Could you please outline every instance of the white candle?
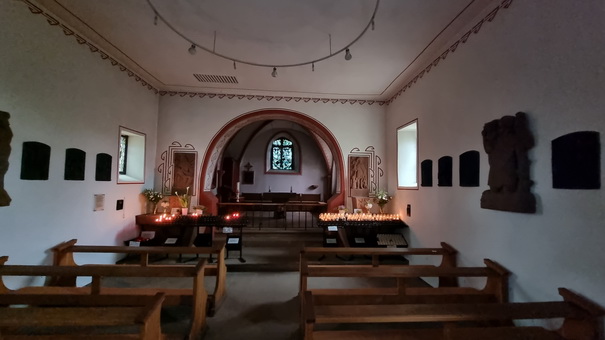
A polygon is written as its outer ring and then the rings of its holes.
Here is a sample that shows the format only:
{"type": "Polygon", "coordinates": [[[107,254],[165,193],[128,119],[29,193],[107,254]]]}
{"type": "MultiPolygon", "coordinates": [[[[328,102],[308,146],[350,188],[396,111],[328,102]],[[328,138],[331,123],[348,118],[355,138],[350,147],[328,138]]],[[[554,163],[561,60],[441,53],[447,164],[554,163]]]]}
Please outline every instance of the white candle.
{"type": "Polygon", "coordinates": [[[237,182],[236,185],[236,192],[240,192],[240,182],[237,182]]]}

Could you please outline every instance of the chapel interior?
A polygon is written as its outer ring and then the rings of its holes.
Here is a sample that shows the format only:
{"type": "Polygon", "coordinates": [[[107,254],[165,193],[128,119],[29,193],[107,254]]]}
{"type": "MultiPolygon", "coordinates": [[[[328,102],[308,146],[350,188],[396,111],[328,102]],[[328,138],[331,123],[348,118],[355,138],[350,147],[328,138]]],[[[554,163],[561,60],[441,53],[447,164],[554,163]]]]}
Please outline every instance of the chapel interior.
{"type": "Polygon", "coordinates": [[[142,339],[536,339],[604,339],[605,195],[601,187],[605,165],[601,143],[605,125],[605,2],[597,0],[445,0],[227,1],[159,0],[105,1],[49,0],[0,0],[0,226],[0,320],[0,338],[23,332],[35,338],[45,321],[62,324],[69,316],[46,317],[43,306],[61,305],[66,316],[72,306],[91,308],[81,313],[80,331],[102,334],[104,317],[86,321],[98,307],[111,308],[119,332],[138,333],[142,339]],[[443,302],[454,304],[451,318],[426,325],[415,321],[443,315],[443,302]],[[513,316],[499,324],[487,323],[490,313],[513,316]],[[487,309],[465,319],[468,305],[487,309]],[[136,305],[147,317],[128,320],[136,305]],[[29,326],[37,316],[44,320],[36,329],[29,326]],[[153,284],[166,285],[167,291],[156,291],[153,284]],[[15,312],[17,303],[31,306],[15,312]]]}

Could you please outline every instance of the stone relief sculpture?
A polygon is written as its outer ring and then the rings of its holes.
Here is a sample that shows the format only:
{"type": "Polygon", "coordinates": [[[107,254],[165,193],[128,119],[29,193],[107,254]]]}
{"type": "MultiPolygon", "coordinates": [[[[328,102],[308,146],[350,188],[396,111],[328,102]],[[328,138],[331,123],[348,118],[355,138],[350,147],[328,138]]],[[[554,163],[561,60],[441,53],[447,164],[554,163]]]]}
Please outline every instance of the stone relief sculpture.
{"type": "Polygon", "coordinates": [[[368,157],[351,157],[351,161],[350,176],[351,181],[350,182],[351,190],[364,189],[368,189],[368,157]]]}
{"type": "Polygon", "coordinates": [[[349,197],[373,197],[378,188],[380,179],[383,175],[383,171],[380,166],[382,162],[381,158],[375,154],[374,146],[367,146],[363,152],[358,148],[354,148],[349,152],[348,160],[349,197]]]}
{"type": "Polygon", "coordinates": [[[11,199],[9,195],[4,188],[4,176],[8,170],[9,164],[8,160],[11,152],[11,147],[10,145],[13,135],[9,122],[10,115],[6,112],[0,111],[0,206],[10,206],[11,199]]]}
{"type": "Polygon", "coordinates": [[[487,154],[490,167],[488,179],[489,190],[483,192],[481,199],[481,208],[526,213],[535,213],[536,207],[536,201],[530,189],[533,184],[530,178],[530,162],[528,156],[528,150],[534,146],[533,135],[529,129],[525,113],[519,112],[514,116],[506,116],[485,124],[482,132],[484,148],[487,154]]]}

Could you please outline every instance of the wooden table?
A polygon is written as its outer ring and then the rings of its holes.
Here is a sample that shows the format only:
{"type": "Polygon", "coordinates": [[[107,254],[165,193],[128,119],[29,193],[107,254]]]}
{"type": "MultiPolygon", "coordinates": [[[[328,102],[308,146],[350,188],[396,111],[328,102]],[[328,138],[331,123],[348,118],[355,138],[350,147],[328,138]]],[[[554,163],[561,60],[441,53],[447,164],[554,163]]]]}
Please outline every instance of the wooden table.
{"type": "Polygon", "coordinates": [[[401,244],[394,244],[391,246],[400,247],[407,247],[407,242],[401,233],[401,229],[409,227],[401,219],[397,220],[373,221],[351,221],[347,220],[319,221],[318,225],[324,229],[324,246],[331,247],[380,247],[389,246],[379,244],[377,235],[382,234],[392,234],[403,240],[401,244]]]}
{"type": "Polygon", "coordinates": [[[229,251],[234,250],[239,251],[239,258],[240,262],[245,262],[243,255],[243,235],[242,228],[247,227],[248,221],[244,216],[237,218],[230,216],[193,215],[177,216],[173,219],[168,221],[156,221],[161,215],[146,214],[136,216],[136,223],[141,229],[141,231],[155,231],[155,237],[141,246],[166,246],[170,245],[183,247],[198,246],[213,246],[216,231],[225,231],[224,227],[231,228],[231,233],[237,236],[228,236],[226,241],[227,257],[229,256],[229,251]],[[176,238],[176,242],[166,242],[176,238]],[[203,232],[200,232],[200,228],[205,228],[203,232]],[[228,242],[237,238],[237,243],[234,241],[228,242]]]}

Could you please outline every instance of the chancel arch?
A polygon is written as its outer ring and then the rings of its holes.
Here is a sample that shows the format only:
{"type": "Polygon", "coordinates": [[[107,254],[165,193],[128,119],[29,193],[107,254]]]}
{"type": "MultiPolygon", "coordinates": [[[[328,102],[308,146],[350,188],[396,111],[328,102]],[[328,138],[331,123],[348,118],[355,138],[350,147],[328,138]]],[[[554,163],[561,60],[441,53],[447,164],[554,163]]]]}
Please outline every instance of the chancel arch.
{"type": "MultiPolygon", "coordinates": [[[[227,123],[218,131],[211,141],[203,159],[200,174],[200,194],[198,200],[199,204],[206,206],[211,213],[218,213],[217,204],[219,200],[217,194],[220,188],[220,181],[223,174],[222,168],[225,155],[235,153],[232,149],[234,139],[240,139],[237,144],[241,146],[238,156],[233,165],[236,168],[241,168],[239,162],[247,147],[255,134],[273,122],[280,121],[290,122],[293,126],[297,126],[308,131],[310,138],[314,140],[316,147],[320,150],[329,180],[325,185],[324,199],[328,204],[328,210],[335,209],[338,205],[343,204],[345,195],[341,185],[346,182],[344,176],[344,162],[342,152],[336,139],[329,129],[312,117],[299,112],[284,110],[260,110],[243,114],[227,123]],[[237,134],[242,130],[251,126],[256,126],[248,135],[237,134]]],[[[300,162],[305,163],[304,158],[300,162]]]]}

